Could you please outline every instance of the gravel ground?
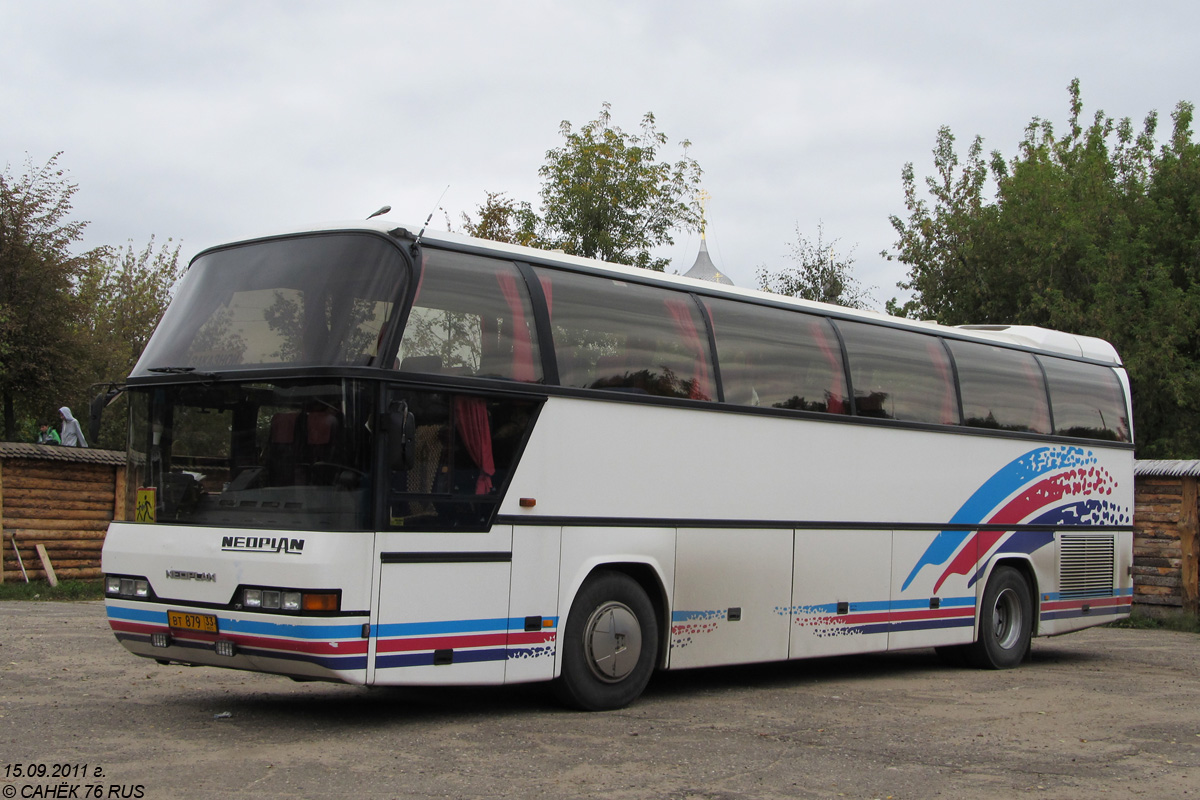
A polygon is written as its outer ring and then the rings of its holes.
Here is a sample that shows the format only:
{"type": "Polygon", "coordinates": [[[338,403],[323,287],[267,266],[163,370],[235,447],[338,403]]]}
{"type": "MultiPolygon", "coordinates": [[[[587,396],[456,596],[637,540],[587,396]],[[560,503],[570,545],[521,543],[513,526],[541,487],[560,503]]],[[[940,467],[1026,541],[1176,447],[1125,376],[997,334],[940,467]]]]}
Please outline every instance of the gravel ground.
{"type": "Polygon", "coordinates": [[[660,798],[675,800],[734,798],[990,798],[1200,797],[1200,637],[1191,634],[1103,628],[1035,642],[1031,660],[1015,671],[989,672],[944,667],[931,651],[659,674],[639,701],[626,710],[591,715],[560,710],[542,686],[448,689],[366,689],[206,668],[164,667],[124,652],[108,630],[102,603],[0,602],[0,796],[6,797],[299,798],[660,798]],[[30,765],[44,765],[46,777],[23,777],[30,765]]]}

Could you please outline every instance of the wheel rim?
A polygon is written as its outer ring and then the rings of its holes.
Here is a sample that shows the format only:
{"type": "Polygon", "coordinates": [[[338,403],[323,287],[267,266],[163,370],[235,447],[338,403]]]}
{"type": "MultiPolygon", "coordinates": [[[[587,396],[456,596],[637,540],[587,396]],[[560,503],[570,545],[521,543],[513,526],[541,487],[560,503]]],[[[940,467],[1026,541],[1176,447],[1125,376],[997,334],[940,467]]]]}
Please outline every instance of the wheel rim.
{"type": "Polygon", "coordinates": [[[1021,637],[1023,624],[1021,605],[1016,591],[1010,588],[1006,588],[998,594],[992,610],[992,628],[997,643],[1002,649],[1009,650],[1016,646],[1021,637]]]}
{"type": "Polygon", "coordinates": [[[629,607],[619,602],[611,601],[600,606],[589,617],[585,631],[585,646],[589,655],[588,664],[593,674],[602,681],[615,684],[627,677],[636,668],[642,649],[641,627],[635,614],[629,607]]]}

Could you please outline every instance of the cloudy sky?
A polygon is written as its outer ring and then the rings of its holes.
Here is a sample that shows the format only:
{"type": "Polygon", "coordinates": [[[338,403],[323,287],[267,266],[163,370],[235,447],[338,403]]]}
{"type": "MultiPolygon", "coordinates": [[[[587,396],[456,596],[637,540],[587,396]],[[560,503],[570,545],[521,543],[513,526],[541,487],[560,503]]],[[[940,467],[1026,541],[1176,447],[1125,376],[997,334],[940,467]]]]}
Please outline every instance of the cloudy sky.
{"type": "MultiPolygon", "coordinates": [[[[840,253],[853,251],[856,274],[882,305],[906,271],[878,255],[896,241],[888,217],[904,213],[900,174],[906,161],[927,176],[938,126],[950,125],[963,148],[975,134],[1010,156],[1034,115],[1065,127],[1070,80],[1080,78],[1087,119],[1098,109],[1139,122],[1153,109],[1166,121],[1179,100],[1200,102],[1200,2],[807,2],[803,0],[625,2],[305,0],[265,1],[0,0],[0,157],[12,174],[24,173],[26,156],[39,165],[56,152],[78,186],[76,217],[90,221],[85,245],[181,241],[184,259],[212,244],[314,221],[361,218],[387,203],[396,222],[419,225],[439,203],[455,227],[494,190],[538,204],[538,169],[567,119],[578,128],[611,102],[614,123],[632,133],[648,110],[673,143],[689,139],[709,195],[709,246],[715,262],[741,286],[753,286],[757,268],[782,269],[797,230],[813,240],[820,223],[840,253]]],[[[684,231],[665,252],[680,273],[691,267],[699,242],[684,231]]],[[[445,227],[445,213],[437,211],[432,227],[445,227]]]]}

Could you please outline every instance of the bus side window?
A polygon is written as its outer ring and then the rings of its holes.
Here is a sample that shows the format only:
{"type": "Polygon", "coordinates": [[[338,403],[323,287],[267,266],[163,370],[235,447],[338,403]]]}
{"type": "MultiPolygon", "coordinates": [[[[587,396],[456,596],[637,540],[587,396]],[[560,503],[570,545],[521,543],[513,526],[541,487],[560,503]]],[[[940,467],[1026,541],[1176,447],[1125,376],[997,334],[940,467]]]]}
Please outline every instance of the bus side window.
{"type": "Polygon", "coordinates": [[[708,400],[715,398],[712,365],[703,322],[693,298],[683,293],[616,280],[535,268],[548,298],[552,297],[552,326],[561,385],[638,394],[708,400]]]}
{"type": "Polygon", "coordinates": [[[393,466],[389,479],[388,498],[390,528],[418,530],[484,530],[499,502],[502,491],[528,432],[537,402],[517,399],[397,389],[390,394],[389,407],[407,407],[415,421],[411,467],[393,466]]]}
{"type": "Polygon", "coordinates": [[[526,382],[540,382],[542,378],[539,351],[527,289],[513,262],[429,249],[425,253],[424,271],[405,328],[397,357],[402,371],[437,372],[444,374],[483,376],[526,382]]]}
{"type": "Polygon", "coordinates": [[[1046,387],[1041,370],[1032,354],[975,342],[948,340],[948,345],[954,358],[958,375],[966,426],[1046,434],[1051,433],[1046,387]]]}
{"type": "Polygon", "coordinates": [[[1130,442],[1130,429],[1123,391],[1115,372],[1108,367],[1043,356],[1037,357],[1046,371],[1056,434],[1121,442],[1130,442]]]}
{"type": "Polygon", "coordinates": [[[726,403],[832,413],[847,413],[849,404],[845,390],[844,369],[835,334],[826,319],[794,311],[758,307],[731,301],[709,298],[705,302],[713,321],[726,403]]]}
{"type": "Polygon", "coordinates": [[[954,384],[948,354],[938,338],[911,331],[842,320],[835,323],[845,342],[858,415],[862,416],[937,424],[960,424],[954,384]]]}

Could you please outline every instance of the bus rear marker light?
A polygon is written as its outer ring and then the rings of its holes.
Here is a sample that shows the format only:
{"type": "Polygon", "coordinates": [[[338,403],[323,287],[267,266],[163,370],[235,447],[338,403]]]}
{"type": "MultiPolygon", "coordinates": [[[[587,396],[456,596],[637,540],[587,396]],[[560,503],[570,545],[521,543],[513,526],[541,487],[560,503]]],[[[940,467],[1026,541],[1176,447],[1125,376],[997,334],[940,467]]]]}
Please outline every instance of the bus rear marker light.
{"type": "Polygon", "coordinates": [[[528,497],[522,497],[519,501],[519,505],[523,508],[532,508],[536,506],[536,498],[528,497]]]}

